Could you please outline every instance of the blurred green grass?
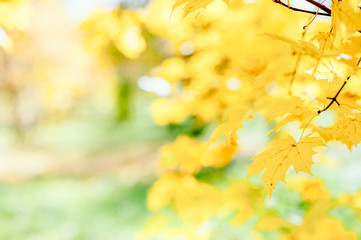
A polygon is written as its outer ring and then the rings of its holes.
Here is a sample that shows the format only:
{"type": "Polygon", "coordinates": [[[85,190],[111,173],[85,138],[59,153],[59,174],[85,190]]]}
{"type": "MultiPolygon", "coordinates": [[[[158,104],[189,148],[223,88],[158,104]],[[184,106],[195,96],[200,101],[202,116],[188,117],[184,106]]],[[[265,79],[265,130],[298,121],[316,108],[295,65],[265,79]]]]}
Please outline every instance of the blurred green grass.
{"type": "Polygon", "coordinates": [[[129,186],[121,183],[113,176],[103,176],[87,179],[61,178],[40,178],[21,183],[9,184],[0,184],[0,239],[9,240],[59,239],[63,240],[70,239],[78,240],[93,239],[134,239],[136,234],[141,228],[146,220],[149,213],[146,207],[146,192],[151,183],[137,183],[129,186]]]}

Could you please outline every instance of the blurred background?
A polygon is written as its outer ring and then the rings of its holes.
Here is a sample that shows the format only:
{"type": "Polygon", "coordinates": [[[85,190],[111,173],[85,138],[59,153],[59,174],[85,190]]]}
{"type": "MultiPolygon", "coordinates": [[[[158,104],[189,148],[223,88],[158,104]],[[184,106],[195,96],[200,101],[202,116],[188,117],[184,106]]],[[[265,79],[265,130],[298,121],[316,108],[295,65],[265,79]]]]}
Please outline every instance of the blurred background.
{"type": "MultiPolygon", "coordinates": [[[[147,224],[153,213],[147,209],[147,194],[160,169],[157,162],[161,146],[175,140],[178,135],[199,136],[209,136],[215,125],[201,123],[194,117],[189,117],[180,123],[168,124],[153,120],[150,111],[151,105],[155,98],[168,96],[172,90],[171,85],[161,77],[154,77],[158,65],[176,52],[185,59],[194,52],[194,45],[191,41],[179,42],[179,48],[168,41],[149,32],[142,19],[146,12],[148,0],[0,0],[0,233],[0,239],[13,240],[64,239],[135,239],[147,224]]],[[[352,154],[344,147],[337,144],[329,154],[331,160],[324,166],[315,166],[313,173],[323,178],[329,191],[336,196],[346,193],[353,193],[361,188],[359,175],[361,152],[356,150],[352,154]],[[348,171],[346,178],[340,173],[348,171]]],[[[209,181],[218,180],[226,176],[245,180],[249,158],[265,146],[269,139],[267,135],[272,125],[259,115],[253,120],[247,121],[243,130],[238,133],[244,150],[232,166],[217,171],[213,170],[202,172],[196,177],[209,181]]],[[[297,194],[283,184],[273,198],[266,200],[266,207],[275,211],[295,225],[302,223],[301,214],[305,207],[297,194]]],[[[256,223],[254,217],[244,225],[233,228],[222,221],[210,223],[222,239],[249,239],[250,227],[256,223]]],[[[343,220],[347,229],[357,230],[360,237],[361,231],[357,214],[349,209],[337,209],[332,212],[334,217],[343,220]]],[[[171,71],[170,78],[182,70],[175,58],[175,63],[168,62],[171,71]]],[[[202,225],[194,231],[200,236],[205,234],[210,225],[202,225]]],[[[257,188],[258,194],[264,195],[264,188],[257,188]]],[[[169,21],[169,8],[168,15],[162,17],[164,22],[169,21]]],[[[170,28],[161,30],[171,34],[170,28]]],[[[176,239],[187,239],[181,234],[176,239]]]]}
{"type": "MultiPolygon", "coordinates": [[[[108,20],[99,15],[99,20],[109,21],[99,24],[117,24],[118,19],[113,19],[108,12],[115,8],[143,8],[147,1],[109,1],[105,0],[33,1],[14,0],[10,1],[0,1],[0,129],[0,239],[133,239],[146,220],[147,215],[146,202],[147,189],[155,178],[155,162],[159,146],[173,138],[178,130],[171,127],[157,127],[149,114],[150,96],[138,87],[137,80],[152,67],[156,66],[167,52],[157,46],[142,55],[143,60],[132,61],[143,49],[137,45],[124,54],[105,39],[99,43],[86,43],[87,28],[97,28],[91,21],[98,21],[96,14],[109,15],[108,20]]],[[[133,33],[131,28],[136,22],[129,17],[129,32],[120,33],[137,39],[138,32],[133,33]]],[[[131,40],[119,49],[128,48],[131,40]]]]}

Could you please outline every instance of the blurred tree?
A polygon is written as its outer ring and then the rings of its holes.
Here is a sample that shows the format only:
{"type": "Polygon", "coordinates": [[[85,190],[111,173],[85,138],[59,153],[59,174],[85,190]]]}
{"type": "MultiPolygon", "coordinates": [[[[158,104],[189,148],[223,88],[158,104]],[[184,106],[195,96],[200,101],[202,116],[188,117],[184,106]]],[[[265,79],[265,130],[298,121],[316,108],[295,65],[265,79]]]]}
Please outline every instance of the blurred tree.
{"type": "Polygon", "coordinates": [[[116,115],[118,120],[124,120],[128,118],[132,102],[134,101],[132,95],[132,90],[136,88],[136,80],[143,74],[150,71],[154,64],[158,64],[166,55],[157,37],[151,34],[145,29],[141,14],[135,11],[127,11],[120,7],[115,9],[109,14],[105,11],[96,13],[85,21],[81,26],[86,35],[86,40],[85,44],[87,49],[98,56],[99,63],[102,67],[114,69],[118,76],[117,93],[117,111],[116,115]]]}

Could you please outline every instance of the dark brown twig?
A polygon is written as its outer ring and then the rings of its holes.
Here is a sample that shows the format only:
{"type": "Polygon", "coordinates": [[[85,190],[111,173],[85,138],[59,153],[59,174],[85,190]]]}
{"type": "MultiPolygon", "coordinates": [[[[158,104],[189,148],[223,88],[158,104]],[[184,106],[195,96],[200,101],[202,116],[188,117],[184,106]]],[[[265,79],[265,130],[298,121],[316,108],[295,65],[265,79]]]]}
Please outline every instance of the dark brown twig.
{"type": "MultiPolygon", "coordinates": [[[[274,2],[288,8],[289,9],[295,11],[302,12],[310,14],[314,14],[314,15],[318,12],[306,10],[293,7],[290,6],[284,3],[280,0],[273,0],[273,2],[274,2]]],[[[317,2],[312,1],[312,3],[310,2],[312,4],[324,11],[326,12],[318,13],[318,15],[323,16],[331,16],[331,9],[330,9],[323,5],[317,2]],[[317,5],[313,4],[313,3],[317,3],[317,5]],[[318,6],[323,6],[322,8],[318,6]]],[[[312,0],[306,0],[306,1],[310,1],[312,0]]]]}
{"type": "Polygon", "coordinates": [[[332,105],[332,104],[336,102],[339,107],[340,105],[340,104],[337,100],[338,95],[339,95],[344,87],[347,83],[350,78],[350,76],[349,76],[346,81],[345,80],[343,84],[334,97],[331,98],[329,97],[326,98],[331,100],[331,101],[324,109],[320,110],[317,111],[318,115],[319,114],[329,109],[332,105]]]}
{"type": "Polygon", "coordinates": [[[331,9],[327,7],[321,3],[318,2],[314,0],[304,0],[306,1],[320,9],[324,11],[324,12],[329,14],[330,16],[331,14],[331,9]]]}

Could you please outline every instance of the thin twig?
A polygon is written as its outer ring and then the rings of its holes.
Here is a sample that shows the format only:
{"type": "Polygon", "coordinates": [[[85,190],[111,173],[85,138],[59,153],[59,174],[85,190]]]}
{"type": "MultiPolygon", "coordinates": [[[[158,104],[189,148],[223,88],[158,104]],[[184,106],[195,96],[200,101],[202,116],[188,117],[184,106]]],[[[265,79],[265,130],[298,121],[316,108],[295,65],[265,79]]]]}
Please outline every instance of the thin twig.
{"type": "MultiPolygon", "coordinates": [[[[314,15],[313,16],[308,24],[303,27],[303,29],[305,29],[309,26],[311,25],[311,24],[316,18],[319,12],[320,8],[317,8],[316,14],[314,15]]],[[[324,0],[320,3],[322,4],[327,0],[324,0]]]]}
{"type": "Polygon", "coordinates": [[[331,15],[331,9],[324,5],[314,0],[304,0],[306,1],[322,10],[330,15],[331,15]]]}
{"type": "MultiPolygon", "coordinates": [[[[316,12],[315,11],[311,11],[297,8],[289,6],[287,6],[289,5],[284,3],[280,0],[274,0],[272,1],[283,6],[291,10],[305,13],[312,14],[316,14],[316,12]]],[[[326,7],[327,8],[330,12],[326,12],[325,10],[325,13],[321,12],[323,13],[318,13],[318,15],[323,16],[331,16],[331,11],[331,10],[326,7]]],[[[322,9],[321,7],[320,9],[324,11],[323,7],[322,9]]],[[[322,5],[323,6],[325,7],[326,6],[322,5]]]]}
{"type": "Polygon", "coordinates": [[[297,72],[298,67],[300,63],[301,57],[302,55],[299,54],[297,57],[296,64],[295,62],[294,70],[293,70],[289,84],[288,94],[291,95],[292,95],[292,91],[293,83],[295,79],[297,72]]]}
{"type": "Polygon", "coordinates": [[[339,107],[340,105],[340,104],[337,100],[338,95],[339,95],[344,87],[347,83],[350,77],[351,76],[349,76],[346,81],[345,80],[343,84],[334,97],[330,98],[331,97],[326,98],[331,100],[331,101],[324,109],[320,110],[317,111],[318,115],[319,114],[329,109],[332,105],[332,104],[336,102],[339,107]]]}

